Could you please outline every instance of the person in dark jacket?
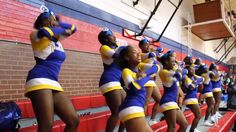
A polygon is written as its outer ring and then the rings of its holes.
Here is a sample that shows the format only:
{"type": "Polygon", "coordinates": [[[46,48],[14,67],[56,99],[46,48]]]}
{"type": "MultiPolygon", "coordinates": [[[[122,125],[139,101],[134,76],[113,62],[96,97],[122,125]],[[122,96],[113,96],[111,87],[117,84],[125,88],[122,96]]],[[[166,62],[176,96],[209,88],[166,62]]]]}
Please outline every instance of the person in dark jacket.
{"type": "Polygon", "coordinates": [[[236,110],[236,86],[234,82],[234,85],[232,85],[229,87],[227,92],[228,94],[227,108],[229,109],[233,109],[236,110]]]}

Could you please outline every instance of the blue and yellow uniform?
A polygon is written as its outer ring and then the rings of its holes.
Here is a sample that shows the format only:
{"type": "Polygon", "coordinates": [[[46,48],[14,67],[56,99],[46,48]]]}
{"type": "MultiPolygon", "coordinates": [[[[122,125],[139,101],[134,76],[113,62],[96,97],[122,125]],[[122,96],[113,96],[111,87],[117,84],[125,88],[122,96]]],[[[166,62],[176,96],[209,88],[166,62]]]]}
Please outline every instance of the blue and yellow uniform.
{"type": "Polygon", "coordinates": [[[178,64],[176,62],[176,64],[173,69],[175,72],[176,70],[176,76],[175,76],[177,80],[177,85],[180,89],[181,88],[182,80],[186,77],[187,71],[188,73],[187,69],[183,68],[178,64]]]}
{"type": "Polygon", "coordinates": [[[187,76],[185,78],[183,82],[184,82],[184,86],[183,84],[184,90],[185,88],[187,92],[184,99],[184,104],[187,105],[198,104],[197,94],[198,90],[199,89],[197,89],[199,85],[203,82],[203,78],[199,76],[195,75],[195,76],[191,78],[187,76]]]}
{"type": "Polygon", "coordinates": [[[66,33],[66,29],[70,29],[73,34],[76,30],[75,26],[68,24],[59,22],[59,27],[45,27],[38,29],[40,30],[35,30],[31,33],[30,38],[32,45],[35,61],[36,59],[36,65],[29,72],[26,81],[26,89],[25,94],[26,94],[32,91],[44,89],[50,89],[58,91],[63,91],[63,89],[59,83],[58,82],[58,77],[62,63],[63,63],[66,57],[62,46],[59,40],[66,36],[62,35],[66,33]]]}
{"type": "Polygon", "coordinates": [[[147,53],[142,53],[141,55],[141,59],[143,63],[156,64],[158,63],[156,59],[156,57],[159,55],[155,52],[149,52],[147,53]]]}
{"type": "Polygon", "coordinates": [[[163,69],[159,74],[161,80],[164,88],[164,94],[162,96],[160,103],[160,107],[162,112],[163,112],[174,109],[179,109],[177,102],[176,104],[178,92],[178,86],[177,84],[178,80],[176,78],[177,75],[178,77],[178,73],[175,71],[171,70],[163,69]]]}
{"type": "MultiPolygon", "coordinates": [[[[144,71],[149,67],[151,66],[149,65],[153,65],[153,64],[158,66],[160,68],[157,64],[158,64],[158,61],[156,60],[157,54],[156,52],[151,52],[147,53],[143,53],[141,54],[141,58],[142,62],[141,65],[139,65],[140,68],[144,68],[143,71],[144,71]]],[[[155,87],[157,86],[155,81],[154,79],[150,79],[145,85],[145,87],[155,87]]]]}
{"type": "Polygon", "coordinates": [[[143,78],[139,79],[138,79],[136,75],[137,71],[126,68],[122,71],[122,78],[124,82],[125,86],[125,87],[127,90],[127,95],[124,101],[121,105],[119,109],[119,116],[122,122],[124,122],[131,119],[141,117],[145,117],[144,111],[144,107],[146,100],[146,90],[144,86],[145,83],[150,80],[150,76],[148,75],[154,74],[161,69],[156,65],[152,65],[152,67],[147,70],[145,72],[147,76],[143,78]]]}
{"type": "Polygon", "coordinates": [[[111,91],[115,90],[122,89],[121,83],[120,82],[121,78],[121,74],[122,70],[121,67],[116,64],[116,58],[118,57],[119,53],[124,46],[109,47],[108,45],[102,45],[100,48],[100,52],[103,62],[104,70],[100,79],[99,85],[100,91],[101,89],[102,94],[104,94],[111,91]]]}
{"type": "Polygon", "coordinates": [[[203,83],[204,87],[202,91],[202,98],[204,98],[213,97],[212,90],[212,85],[211,80],[209,76],[209,72],[203,74],[200,76],[204,78],[204,79],[203,83]]]}
{"type": "Polygon", "coordinates": [[[212,85],[212,90],[213,94],[215,92],[221,92],[221,76],[219,72],[217,71],[213,72],[210,72],[210,76],[212,85]]]}

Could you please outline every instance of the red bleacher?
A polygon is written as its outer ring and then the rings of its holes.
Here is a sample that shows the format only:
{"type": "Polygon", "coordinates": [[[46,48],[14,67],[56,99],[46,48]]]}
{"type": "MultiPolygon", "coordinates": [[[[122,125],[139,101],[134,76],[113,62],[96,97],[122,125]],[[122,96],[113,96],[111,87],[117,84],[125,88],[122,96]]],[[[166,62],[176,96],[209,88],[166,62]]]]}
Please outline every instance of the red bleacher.
{"type": "MultiPolygon", "coordinates": [[[[80,124],[78,130],[78,131],[82,131],[91,132],[95,130],[104,130],[105,128],[106,122],[108,118],[110,115],[110,111],[102,111],[104,112],[100,112],[84,116],[80,117],[80,124]]],[[[79,96],[71,97],[71,101],[74,106],[76,110],[84,110],[86,109],[99,107],[106,106],[106,104],[104,96],[100,95],[95,95],[93,96],[79,96]]],[[[22,118],[35,118],[32,106],[30,101],[26,100],[23,101],[18,101],[16,102],[19,106],[22,112],[22,118]]],[[[52,131],[55,132],[61,132],[64,130],[65,126],[65,124],[61,121],[55,121],[53,125],[52,131]]],[[[37,125],[33,125],[33,126],[22,128],[18,131],[21,132],[36,132],[37,130],[37,125]]]]}
{"type": "MultiPolygon", "coordinates": [[[[80,119],[80,124],[78,130],[78,131],[87,132],[94,132],[94,130],[99,131],[105,130],[106,124],[107,121],[110,115],[110,111],[102,111],[104,112],[93,113],[89,115],[81,116],[80,119]]],[[[100,95],[95,95],[93,96],[79,96],[71,97],[71,100],[76,110],[83,110],[92,108],[96,108],[104,106],[106,106],[106,102],[104,96],[100,95]]],[[[227,112],[222,118],[219,122],[220,127],[222,128],[216,128],[223,132],[227,130],[231,127],[233,122],[236,118],[236,112],[227,112]],[[226,125],[223,124],[228,124],[226,125]]],[[[16,102],[19,106],[22,111],[22,117],[25,118],[33,118],[34,114],[30,101],[26,100],[28,101],[18,101],[16,102]]],[[[152,125],[151,128],[156,132],[162,132],[166,131],[167,127],[167,125],[165,121],[161,121],[156,124],[152,125]]],[[[64,131],[65,125],[62,121],[59,120],[54,122],[52,130],[54,132],[60,132],[64,131]]],[[[189,124],[191,124],[194,118],[194,114],[189,110],[184,112],[184,114],[189,124]]],[[[36,132],[37,128],[37,125],[33,126],[22,128],[18,131],[20,132],[36,132]]],[[[152,108],[154,104],[152,101],[148,106],[147,113],[147,115],[151,115],[152,109],[152,108]]],[[[202,104],[201,108],[201,112],[204,117],[206,110],[207,106],[202,104]]],[[[208,132],[211,132],[216,130],[217,129],[213,127],[208,130],[208,132]]],[[[178,128],[178,124],[176,128],[177,129],[178,128]]]]}
{"type": "Polygon", "coordinates": [[[207,132],[229,132],[230,130],[230,129],[234,123],[236,119],[236,111],[229,111],[227,112],[226,112],[222,118],[218,121],[218,127],[216,126],[214,126],[208,129],[207,132]]]}
{"type": "MultiPolygon", "coordinates": [[[[155,132],[166,132],[167,130],[167,125],[165,120],[161,121],[151,126],[151,127],[154,131],[155,132]]],[[[185,116],[188,122],[188,124],[191,124],[194,118],[194,114],[189,110],[184,112],[184,116],[185,116]]],[[[207,107],[206,105],[202,105],[201,107],[201,111],[202,115],[206,115],[205,114],[207,107]]],[[[179,127],[177,124],[176,131],[179,127]]]]}

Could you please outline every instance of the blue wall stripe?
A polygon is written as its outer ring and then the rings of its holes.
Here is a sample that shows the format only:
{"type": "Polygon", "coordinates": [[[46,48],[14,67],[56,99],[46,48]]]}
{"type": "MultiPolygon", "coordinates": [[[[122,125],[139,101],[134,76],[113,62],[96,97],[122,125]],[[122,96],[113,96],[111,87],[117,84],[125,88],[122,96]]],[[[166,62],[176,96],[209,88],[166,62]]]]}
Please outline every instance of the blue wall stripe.
{"type": "Polygon", "coordinates": [[[30,5],[37,7],[41,7],[39,6],[44,5],[44,0],[19,0],[20,2],[30,5]]]}
{"type": "MultiPolygon", "coordinates": [[[[123,27],[131,30],[136,32],[140,32],[139,26],[135,24],[106,12],[105,11],[94,7],[78,0],[67,0],[63,1],[59,0],[20,0],[21,2],[35,6],[35,5],[42,4],[45,2],[45,5],[52,9],[57,13],[63,14],[63,15],[83,21],[92,24],[96,25],[100,27],[104,27],[105,26],[117,32],[122,33],[122,29],[123,27]]],[[[162,37],[160,41],[163,46],[170,49],[187,54],[188,49],[187,46],[165,37],[162,37]]],[[[215,61],[217,60],[205,54],[194,49],[192,49],[192,53],[195,57],[205,59],[209,61],[215,61]]],[[[158,38],[160,34],[147,30],[143,33],[146,35],[153,38],[158,38]]]]}

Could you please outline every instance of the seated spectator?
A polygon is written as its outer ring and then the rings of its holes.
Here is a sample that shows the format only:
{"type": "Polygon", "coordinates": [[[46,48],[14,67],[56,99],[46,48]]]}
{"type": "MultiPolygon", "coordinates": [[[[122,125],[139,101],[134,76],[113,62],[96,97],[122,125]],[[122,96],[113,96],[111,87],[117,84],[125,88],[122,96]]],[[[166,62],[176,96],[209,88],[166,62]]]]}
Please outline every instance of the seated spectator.
{"type": "Polygon", "coordinates": [[[228,92],[227,90],[228,95],[227,108],[230,109],[236,110],[236,85],[235,84],[233,85],[229,85],[228,92]]]}

